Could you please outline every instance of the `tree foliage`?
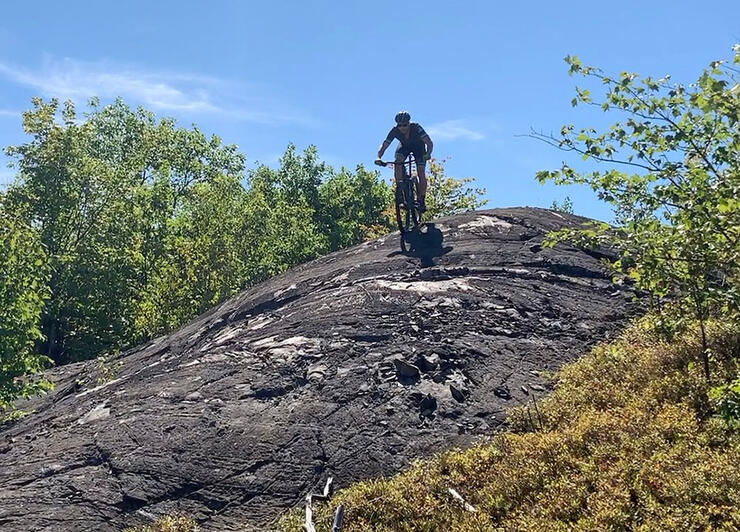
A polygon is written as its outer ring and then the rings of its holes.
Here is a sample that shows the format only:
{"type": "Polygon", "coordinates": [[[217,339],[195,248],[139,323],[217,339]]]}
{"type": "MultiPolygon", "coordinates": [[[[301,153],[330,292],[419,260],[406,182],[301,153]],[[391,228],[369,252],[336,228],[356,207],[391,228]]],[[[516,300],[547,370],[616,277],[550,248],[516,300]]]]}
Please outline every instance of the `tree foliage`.
{"type": "MultiPolygon", "coordinates": [[[[602,99],[594,98],[587,88],[578,88],[572,105],[588,104],[625,117],[601,133],[591,128],[576,129],[573,125],[563,126],[559,139],[539,134],[534,135],[561,148],[607,164],[607,169],[580,173],[567,163],[556,171],[541,171],[537,177],[541,182],[551,180],[559,184],[586,184],[614,208],[617,231],[603,223],[585,231],[563,232],[558,236],[609,244],[622,251],[615,268],[629,274],[639,288],[649,292],[667,331],[683,327],[692,320],[698,320],[700,328],[713,312],[737,319],[740,303],[738,287],[740,263],[740,89],[737,78],[740,48],[736,46],[733,62],[713,61],[693,85],[673,83],[669,76],[658,79],[625,72],[614,78],[593,67],[584,66],[577,57],[566,57],[571,73],[596,82],[606,91],[602,99]]],[[[708,352],[704,369],[709,377],[708,352]]]]}
{"type": "Polygon", "coordinates": [[[29,143],[8,148],[6,153],[18,159],[19,181],[8,190],[7,201],[12,208],[25,214],[27,224],[36,230],[47,252],[51,274],[49,285],[50,296],[42,321],[42,331],[47,343],[44,351],[56,361],[81,360],[105,351],[114,350],[146,336],[148,331],[138,328],[147,321],[137,316],[141,305],[141,295],[155,289],[152,285],[163,259],[170,250],[170,224],[186,207],[187,199],[197,185],[210,182],[222,175],[238,177],[244,161],[234,146],[223,146],[217,137],[208,138],[196,128],[189,130],[176,127],[173,120],[156,120],[154,115],[141,109],[133,111],[120,101],[102,108],[94,99],[88,113],[80,120],[72,103],[45,102],[34,98],[34,108],[24,114],[24,130],[32,137],[29,143]]]}
{"type": "Polygon", "coordinates": [[[565,213],[570,214],[574,214],[573,205],[572,199],[568,196],[566,196],[561,203],[556,200],[553,201],[550,207],[551,210],[559,211],[565,213]]]}
{"type": "Polygon", "coordinates": [[[464,178],[454,178],[446,175],[445,166],[446,160],[433,159],[429,161],[427,172],[428,186],[426,200],[427,211],[425,215],[426,220],[475,210],[485,205],[488,201],[480,198],[486,193],[485,189],[469,186],[476,180],[472,177],[464,178]]]}
{"type": "Polygon", "coordinates": [[[282,158],[278,170],[263,166],[254,171],[250,178],[251,192],[266,194],[270,202],[284,201],[288,205],[306,209],[302,217],[319,234],[315,239],[315,254],[321,254],[357,244],[367,239],[392,230],[391,220],[386,211],[393,200],[390,186],[381,179],[377,171],[368,171],[360,164],[354,173],[344,168],[337,172],[318,158],[318,152],[315,146],[309,146],[302,155],[297,154],[294,145],[290,144],[282,158]]]}
{"type": "Polygon", "coordinates": [[[47,293],[46,287],[47,273],[45,253],[37,236],[20,218],[10,211],[0,201],[0,412],[8,407],[17,398],[29,395],[48,386],[43,381],[22,379],[25,375],[39,371],[47,364],[48,360],[35,352],[35,342],[41,338],[38,323],[47,293]]]}
{"type": "Polygon", "coordinates": [[[148,337],[169,331],[235,293],[242,287],[249,274],[247,259],[243,252],[243,231],[241,215],[246,199],[246,194],[237,176],[221,175],[209,181],[194,184],[188,194],[184,196],[176,212],[164,220],[157,252],[152,254],[152,261],[147,273],[147,281],[138,297],[136,330],[148,337]]]}
{"type": "Polygon", "coordinates": [[[332,251],[348,247],[389,232],[393,228],[392,221],[388,207],[393,201],[392,189],[385,181],[381,180],[377,172],[367,170],[359,164],[354,174],[344,168],[321,185],[319,192],[322,206],[319,216],[319,221],[329,241],[329,247],[332,251]]]}

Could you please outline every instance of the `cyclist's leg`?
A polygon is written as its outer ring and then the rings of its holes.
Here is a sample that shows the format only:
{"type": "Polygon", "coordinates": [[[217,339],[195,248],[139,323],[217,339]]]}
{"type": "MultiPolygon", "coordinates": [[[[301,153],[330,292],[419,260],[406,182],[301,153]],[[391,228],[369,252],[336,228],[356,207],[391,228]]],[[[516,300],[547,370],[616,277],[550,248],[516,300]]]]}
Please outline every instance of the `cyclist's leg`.
{"type": "Polygon", "coordinates": [[[424,160],[425,150],[423,146],[419,147],[417,146],[412,150],[416,163],[417,172],[419,183],[419,187],[418,191],[420,204],[425,205],[425,200],[427,188],[427,182],[425,168],[425,158],[424,160]]]}
{"type": "Polygon", "coordinates": [[[410,149],[406,148],[401,145],[397,149],[395,153],[395,158],[394,173],[397,186],[402,181],[403,175],[403,168],[402,166],[406,158],[410,154],[410,149]]]}
{"type": "Polygon", "coordinates": [[[399,146],[395,153],[395,157],[394,174],[396,185],[396,198],[402,198],[401,193],[401,183],[403,179],[403,164],[410,151],[402,146],[399,146]]]}

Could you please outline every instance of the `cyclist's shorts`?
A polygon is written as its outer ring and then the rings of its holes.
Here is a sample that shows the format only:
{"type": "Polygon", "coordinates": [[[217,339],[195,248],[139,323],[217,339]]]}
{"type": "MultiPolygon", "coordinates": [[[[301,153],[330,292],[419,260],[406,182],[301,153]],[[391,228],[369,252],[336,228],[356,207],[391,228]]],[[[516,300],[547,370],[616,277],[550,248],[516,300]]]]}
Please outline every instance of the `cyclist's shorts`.
{"type": "Polygon", "coordinates": [[[404,162],[409,153],[413,153],[416,165],[424,167],[426,161],[424,160],[425,150],[425,146],[422,144],[418,144],[407,146],[400,145],[395,153],[395,162],[400,164],[404,162]]]}

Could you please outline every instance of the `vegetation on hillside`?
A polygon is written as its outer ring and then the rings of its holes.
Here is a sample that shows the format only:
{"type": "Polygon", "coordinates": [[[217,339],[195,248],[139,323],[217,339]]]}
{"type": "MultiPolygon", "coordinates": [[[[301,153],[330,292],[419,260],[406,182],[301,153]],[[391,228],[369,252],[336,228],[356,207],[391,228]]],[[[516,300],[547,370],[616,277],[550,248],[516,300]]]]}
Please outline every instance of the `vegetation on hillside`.
{"type": "Polygon", "coordinates": [[[200,529],[195,521],[185,516],[164,516],[151,525],[144,525],[127,529],[125,532],[198,532],[200,529]]]}
{"type": "Polygon", "coordinates": [[[428,186],[426,200],[427,213],[423,216],[429,220],[478,209],[486,204],[486,200],[480,198],[486,193],[483,188],[474,187],[475,179],[470,177],[460,179],[447,176],[445,170],[446,160],[431,159],[428,165],[427,172],[428,186]]]}
{"type": "Polygon", "coordinates": [[[15,398],[29,395],[46,387],[45,382],[28,382],[22,378],[26,373],[38,371],[44,367],[46,359],[35,351],[35,342],[42,338],[38,324],[47,292],[45,282],[49,276],[42,247],[35,233],[19,219],[0,210],[0,287],[0,413],[9,406],[15,398]]]}

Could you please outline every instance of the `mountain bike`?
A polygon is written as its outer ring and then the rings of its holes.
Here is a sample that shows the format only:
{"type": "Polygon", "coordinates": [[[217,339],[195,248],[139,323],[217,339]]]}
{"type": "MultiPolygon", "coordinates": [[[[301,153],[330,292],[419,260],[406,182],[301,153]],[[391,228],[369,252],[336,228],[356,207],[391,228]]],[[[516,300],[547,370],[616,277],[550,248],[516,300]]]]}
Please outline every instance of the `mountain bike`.
{"type": "Polygon", "coordinates": [[[403,252],[411,251],[413,247],[411,240],[413,235],[417,233],[421,225],[421,213],[419,209],[418,196],[418,178],[412,171],[415,161],[413,155],[409,154],[403,163],[399,163],[388,161],[376,160],[374,164],[385,167],[388,166],[402,165],[402,182],[396,186],[395,203],[396,218],[399,230],[401,234],[401,248],[403,252]]]}

